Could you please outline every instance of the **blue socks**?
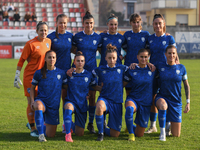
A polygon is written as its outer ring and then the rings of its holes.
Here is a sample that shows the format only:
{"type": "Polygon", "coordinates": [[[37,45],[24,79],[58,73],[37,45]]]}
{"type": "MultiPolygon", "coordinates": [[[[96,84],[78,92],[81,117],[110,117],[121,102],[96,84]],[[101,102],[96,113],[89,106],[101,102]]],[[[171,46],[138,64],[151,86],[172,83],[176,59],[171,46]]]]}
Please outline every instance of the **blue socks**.
{"type": "Polygon", "coordinates": [[[96,106],[89,106],[89,123],[93,123],[95,112],[96,106]]]}
{"type": "Polygon", "coordinates": [[[166,122],[166,110],[158,110],[158,114],[159,124],[160,128],[165,128],[166,122]]]}
{"type": "Polygon", "coordinates": [[[127,107],[126,108],[125,119],[127,128],[129,132],[129,134],[134,133],[133,126],[133,117],[134,107],[129,106],[127,107]]]}
{"type": "Polygon", "coordinates": [[[96,122],[99,133],[103,133],[104,131],[104,115],[97,116],[96,114],[96,122]]]}
{"type": "Polygon", "coordinates": [[[43,111],[41,110],[36,110],[35,113],[35,120],[37,129],[39,134],[44,134],[44,126],[43,128],[44,124],[43,111]]]}
{"type": "Polygon", "coordinates": [[[156,121],[158,113],[150,112],[150,121],[156,121]]]}
{"type": "Polygon", "coordinates": [[[64,113],[64,123],[66,131],[66,134],[70,133],[72,118],[72,110],[66,109],[64,113]]]}

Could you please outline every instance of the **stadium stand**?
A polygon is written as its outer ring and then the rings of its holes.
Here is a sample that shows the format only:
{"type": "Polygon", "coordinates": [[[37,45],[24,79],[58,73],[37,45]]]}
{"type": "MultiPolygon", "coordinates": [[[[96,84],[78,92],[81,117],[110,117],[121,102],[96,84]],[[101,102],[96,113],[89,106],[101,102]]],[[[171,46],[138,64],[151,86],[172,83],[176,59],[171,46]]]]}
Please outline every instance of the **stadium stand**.
{"type": "Polygon", "coordinates": [[[36,23],[36,22],[26,22],[26,24],[23,20],[26,12],[30,12],[31,15],[35,10],[37,18],[37,22],[42,21],[46,21],[49,25],[50,30],[51,29],[55,29],[55,25],[56,17],[57,15],[62,13],[66,14],[69,18],[69,22],[68,25],[67,30],[71,32],[75,32],[82,31],[82,18],[85,14],[85,10],[86,10],[84,2],[84,0],[0,0],[0,3],[12,3],[14,7],[18,10],[21,17],[21,19],[20,17],[21,22],[13,22],[13,18],[14,12],[9,12],[9,19],[10,19],[9,23],[7,22],[3,22],[3,20],[1,16],[0,17],[0,29],[35,29],[36,23]]]}

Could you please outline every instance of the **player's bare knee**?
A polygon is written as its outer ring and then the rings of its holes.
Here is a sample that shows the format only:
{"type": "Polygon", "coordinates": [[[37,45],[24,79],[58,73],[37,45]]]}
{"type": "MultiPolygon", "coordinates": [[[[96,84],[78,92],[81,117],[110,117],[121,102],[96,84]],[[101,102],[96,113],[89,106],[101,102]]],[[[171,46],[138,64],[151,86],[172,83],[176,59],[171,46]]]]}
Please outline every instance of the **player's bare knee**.
{"type": "Polygon", "coordinates": [[[75,135],[78,136],[83,136],[84,134],[84,132],[75,132],[75,135]]]}

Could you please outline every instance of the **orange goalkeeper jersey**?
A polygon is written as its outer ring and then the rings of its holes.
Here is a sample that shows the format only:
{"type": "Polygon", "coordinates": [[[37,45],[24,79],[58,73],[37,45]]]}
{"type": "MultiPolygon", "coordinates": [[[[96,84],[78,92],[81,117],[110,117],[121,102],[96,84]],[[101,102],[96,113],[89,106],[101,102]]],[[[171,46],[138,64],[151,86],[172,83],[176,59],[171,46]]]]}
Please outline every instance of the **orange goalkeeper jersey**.
{"type": "Polygon", "coordinates": [[[43,67],[44,63],[45,54],[49,49],[50,51],[51,45],[51,40],[48,38],[47,38],[42,42],[38,41],[37,37],[34,38],[26,43],[23,49],[23,51],[20,58],[17,66],[22,67],[24,63],[24,62],[26,59],[28,63],[24,71],[24,77],[23,75],[24,80],[32,80],[34,74],[36,70],[41,69],[43,67]]]}

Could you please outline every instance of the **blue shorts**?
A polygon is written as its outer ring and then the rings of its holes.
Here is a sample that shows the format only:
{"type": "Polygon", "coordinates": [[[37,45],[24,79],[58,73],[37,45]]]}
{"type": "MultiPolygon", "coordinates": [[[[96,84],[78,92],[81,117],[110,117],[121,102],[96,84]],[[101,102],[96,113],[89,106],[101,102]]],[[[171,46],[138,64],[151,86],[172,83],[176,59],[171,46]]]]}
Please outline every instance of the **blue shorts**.
{"type": "Polygon", "coordinates": [[[99,97],[97,101],[103,100],[106,106],[106,114],[109,113],[109,116],[108,127],[112,129],[116,130],[120,132],[121,131],[122,123],[122,104],[120,103],[113,103],[101,97],[99,97]]]}
{"type": "Polygon", "coordinates": [[[74,112],[75,116],[75,125],[85,129],[85,125],[87,118],[87,111],[85,112],[81,112],[81,110],[77,107],[76,106],[73,102],[65,102],[64,106],[68,103],[72,104],[74,108],[73,114],[74,112]]]}
{"type": "Polygon", "coordinates": [[[151,106],[145,106],[141,105],[132,99],[130,98],[129,98],[125,101],[128,102],[126,101],[131,101],[135,104],[136,108],[136,117],[134,122],[144,128],[147,128],[150,115],[151,106]]]}
{"type": "MultiPolygon", "coordinates": [[[[94,87],[90,85],[89,88],[90,91],[96,91],[91,87],[94,87]]],[[[97,85],[98,80],[97,82],[97,77],[95,77],[95,81],[97,85]]]]}
{"type": "Polygon", "coordinates": [[[55,109],[47,107],[42,100],[37,99],[37,100],[34,101],[41,101],[43,104],[45,108],[45,112],[43,114],[45,123],[52,125],[58,125],[59,123],[59,109],[55,109]]]}
{"type": "Polygon", "coordinates": [[[166,102],[168,106],[167,113],[167,120],[171,121],[169,122],[174,122],[181,123],[182,121],[182,105],[170,102],[167,98],[160,96],[162,95],[157,94],[156,98],[155,99],[155,105],[157,101],[157,100],[161,98],[163,98],[166,102]]]}

